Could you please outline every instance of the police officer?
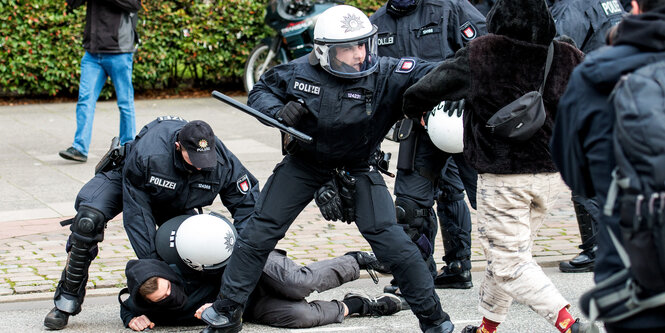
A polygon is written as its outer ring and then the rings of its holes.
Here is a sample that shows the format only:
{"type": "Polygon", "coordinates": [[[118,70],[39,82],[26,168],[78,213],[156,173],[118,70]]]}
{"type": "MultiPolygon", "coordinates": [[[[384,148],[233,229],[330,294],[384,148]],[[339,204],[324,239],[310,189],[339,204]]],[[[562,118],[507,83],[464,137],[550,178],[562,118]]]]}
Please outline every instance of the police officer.
{"type": "MultiPolygon", "coordinates": [[[[577,47],[586,54],[605,45],[606,37],[611,28],[617,24],[626,13],[618,0],[553,0],[550,6],[550,10],[555,21],[558,36],[564,35],[573,39],[577,47]]],[[[599,211],[597,200],[579,195],[573,195],[572,199],[582,242],[580,246],[581,252],[571,260],[560,262],[559,267],[562,272],[589,272],[593,270],[595,260],[597,223],[599,211]]]]}
{"type": "Polygon", "coordinates": [[[197,208],[211,205],[218,194],[233,217],[235,225],[239,230],[252,213],[259,193],[258,181],[223,144],[214,134],[211,127],[203,121],[197,120],[187,122],[179,118],[164,117],[156,120],[146,125],[131,144],[127,144],[127,155],[123,172],[123,222],[131,244],[138,258],[158,258],[154,243],[156,227],[173,216],[186,214],[197,208]]]}
{"type": "MultiPolygon", "coordinates": [[[[401,121],[400,146],[395,189],[398,223],[403,225],[426,259],[437,288],[472,288],[470,271],[471,219],[469,210],[464,200],[464,190],[467,189],[470,201],[475,209],[476,172],[466,164],[461,154],[456,155],[454,162],[450,154],[439,150],[432,142],[424,129],[410,119],[401,121]],[[437,277],[436,265],[432,256],[437,228],[433,207],[435,196],[443,238],[445,253],[444,259],[446,265],[437,277]],[[406,128],[414,128],[410,133],[406,128]]],[[[413,56],[432,61],[441,61],[454,55],[456,51],[478,36],[487,33],[484,16],[467,0],[390,0],[370,17],[370,21],[378,26],[378,51],[380,56],[400,57],[413,56]]],[[[397,286],[388,286],[385,291],[395,291],[397,286]]]]}
{"type": "Polygon", "coordinates": [[[78,213],[71,221],[71,233],[67,244],[68,260],[54,296],[55,307],[47,314],[43,324],[50,329],[63,329],[67,324],[69,316],[79,314],[84,299],[89,265],[96,256],[98,248],[97,243],[103,240],[103,234],[106,222],[123,211],[124,226],[138,258],[157,258],[154,242],[155,228],[173,216],[191,213],[196,208],[210,205],[218,194],[232,215],[236,224],[240,226],[251,214],[259,192],[257,180],[221,142],[214,134],[209,125],[202,121],[188,122],[178,117],[160,117],[145,126],[134,140],[124,145],[124,160],[111,169],[97,173],[93,179],[85,184],[77,196],[75,204],[78,213]]]}
{"type": "Polygon", "coordinates": [[[310,55],[273,68],[264,74],[249,95],[249,104],[258,110],[312,136],[313,143],[301,143],[276,166],[261,194],[254,214],[241,234],[225,272],[219,298],[211,307],[203,311],[202,317],[209,325],[204,332],[238,332],[242,327],[241,316],[249,295],[255,286],[267,257],[298,215],[316,195],[319,206],[336,201],[340,193],[351,192],[351,204],[342,208],[352,210],[345,220],[354,221],[380,261],[389,266],[399,285],[404,297],[419,320],[421,330],[429,332],[452,332],[454,327],[449,317],[443,310],[433,287],[433,281],[417,248],[397,224],[393,203],[382,176],[367,162],[389,129],[402,115],[400,108],[402,92],[435,65],[422,63],[417,59],[380,58],[376,56],[376,29],[360,9],[340,4],[321,13],[314,30],[314,49],[310,55]],[[341,173],[341,178],[351,178],[353,186],[346,184],[321,201],[319,189],[328,187],[341,173]]]}
{"type": "Polygon", "coordinates": [[[575,42],[577,47],[586,54],[600,47],[605,45],[606,36],[609,30],[618,23],[626,13],[621,3],[617,0],[549,0],[551,13],[554,19],[557,30],[557,35],[565,35],[571,37],[575,42]]]}

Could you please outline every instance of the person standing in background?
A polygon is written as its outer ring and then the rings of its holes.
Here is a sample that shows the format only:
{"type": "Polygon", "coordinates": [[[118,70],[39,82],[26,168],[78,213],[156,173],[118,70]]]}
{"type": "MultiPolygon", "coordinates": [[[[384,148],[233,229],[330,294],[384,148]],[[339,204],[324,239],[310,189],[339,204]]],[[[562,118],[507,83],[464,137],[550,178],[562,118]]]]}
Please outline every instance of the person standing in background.
{"type": "Polygon", "coordinates": [[[105,1],[83,0],[67,0],[67,10],[71,11],[81,6],[87,2],[85,27],[83,41],[84,54],[81,61],[81,69],[78,100],[76,108],[76,130],[72,146],[58,153],[62,158],[78,162],[86,162],[90,146],[95,109],[97,100],[108,77],[110,77],[115,88],[117,103],[120,113],[119,141],[121,145],[133,139],[136,130],[135,125],[134,93],[132,81],[133,57],[139,39],[136,30],[138,19],[137,13],[141,6],[141,0],[109,0],[105,1]]]}

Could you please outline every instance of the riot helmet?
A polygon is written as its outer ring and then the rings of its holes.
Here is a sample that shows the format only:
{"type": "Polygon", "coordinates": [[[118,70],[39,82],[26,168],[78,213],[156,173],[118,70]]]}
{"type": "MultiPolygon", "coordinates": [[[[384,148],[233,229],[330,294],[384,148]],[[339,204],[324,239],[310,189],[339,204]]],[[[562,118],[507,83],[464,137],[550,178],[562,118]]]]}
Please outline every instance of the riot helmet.
{"type": "Polygon", "coordinates": [[[157,253],[164,261],[170,264],[174,264],[181,269],[192,269],[198,271],[215,271],[225,266],[229,261],[237,237],[237,233],[232,223],[223,216],[215,214],[202,214],[198,215],[183,215],[172,218],[158,228],[155,241],[157,253]]]}
{"type": "Polygon", "coordinates": [[[377,27],[371,23],[365,14],[357,8],[346,5],[332,6],[322,13],[318,19],[314,31],[314,48],[309,58],[311,65],[320,64],[323,69],[336,76],[344,78],[357,78],[366,76],[374,72],[378,66],[377,45],[377,27]]]}
{"type": "Polygon", "coordinates": [[[463,133],[464,127],[462,113],[452,110],[456,112],[447,112],[446,103],[452,103],[449,101],[443,101],[430,112],[427,118],[427,132],[432,142],[436,147],[445,152],[454,154],[463,152],[463,133]]]}

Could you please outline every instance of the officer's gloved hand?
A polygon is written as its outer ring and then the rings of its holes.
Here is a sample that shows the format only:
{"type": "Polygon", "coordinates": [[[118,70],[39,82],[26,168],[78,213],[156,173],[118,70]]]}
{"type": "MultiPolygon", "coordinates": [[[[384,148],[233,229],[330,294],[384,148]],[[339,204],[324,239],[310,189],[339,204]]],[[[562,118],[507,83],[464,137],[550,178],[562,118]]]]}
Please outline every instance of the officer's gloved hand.
{"type": "Polygon", "coordinates": [[[339,170],[336,177],[339,182],[338,187],[338,191],[340,199],[341,205],[342,216],[341,220],[346,223],[350,224],[355,221],[355,190],[356,178],[352,176],[347,172],[339,170]]]}
{"type": "Polygon", "coordinates": [[[461,117],[463,113],[465,104],[465,99],[460,99],[462,100],[454,101],[445,101],[444,112],[446,112],[451,118],[455,112],[457,117],[461,117]]]}
{"type": "Polygon", "coordinates": [[[341,201],[338,192],[334,179],[323,185],[320,189],[315,192],[314,197],[315,201],[321,212],[325,220],[332,221],[342,220],[343,218],[341,201]]]}
{"type": "Polygon", "coordinates": [[[301,118],[301,117],[310,112],[307,108],[300,103],[295,101],[290,101],[277,113],[277,117],[279,121],[291,127],[297,124],[301,118]]]}

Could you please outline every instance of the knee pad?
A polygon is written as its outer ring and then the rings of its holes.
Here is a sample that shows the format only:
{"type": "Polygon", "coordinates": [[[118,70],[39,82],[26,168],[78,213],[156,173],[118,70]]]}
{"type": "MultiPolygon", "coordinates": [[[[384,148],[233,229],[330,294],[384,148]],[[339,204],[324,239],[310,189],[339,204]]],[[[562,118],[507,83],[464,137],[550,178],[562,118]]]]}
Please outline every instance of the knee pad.
{"type": "Polygon", "coordinates": [[[440,191],[437,200],[441,202],[453,202],[465,199],[464,198],[464,194],[463,190],[460,190],[450,185],[444,185],[440,187],[440,191]]]}
{"type": "Polygon", "coordinates": [[[395,202],[397,221],[400,224],[407,225],[412,228],[422,231],[422,228],[427,226],[427,221],[431,219],[431,208],[423,208],[415,202],[406,198],[398,197],[395,202]]]}
{"type": "Polygon", "coordinates": [[[103,233],[107,220],[101,211],[91,207],[85,206],[81,206],[78,211],[70,228],[72,232],[72,237],[79,242],[88,243],[95,243],[103,241],[103,233]]]}

